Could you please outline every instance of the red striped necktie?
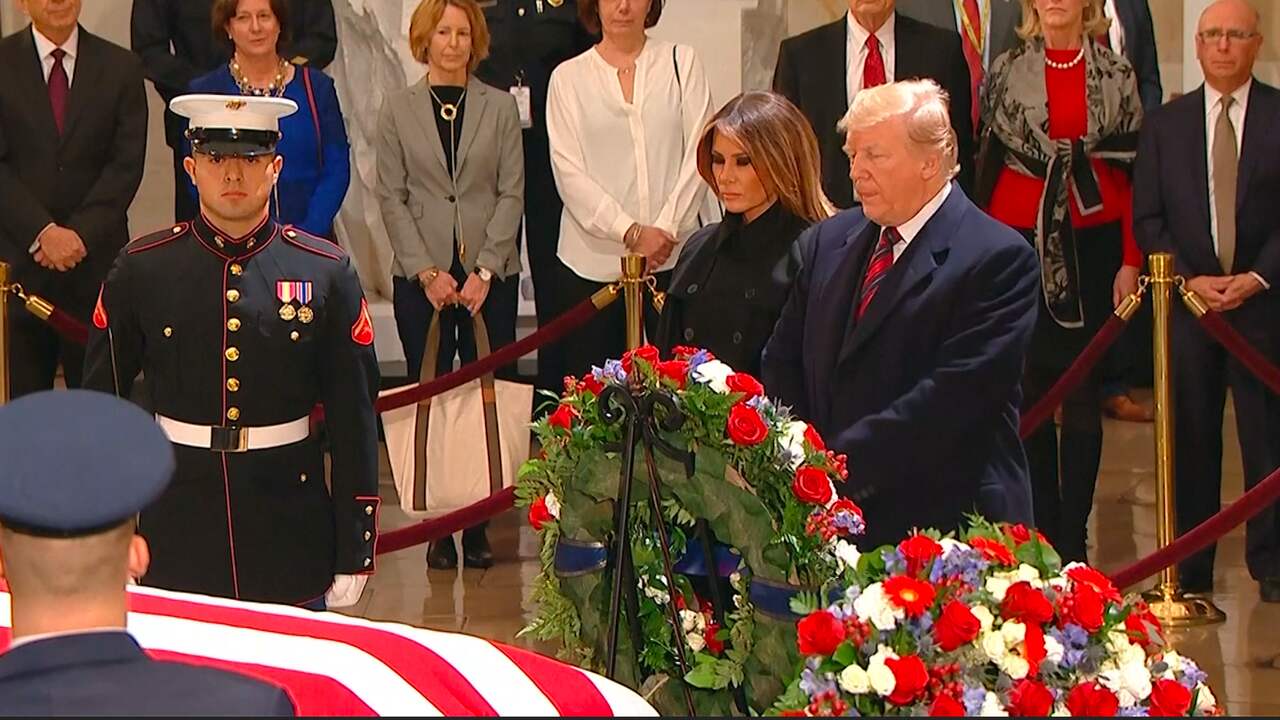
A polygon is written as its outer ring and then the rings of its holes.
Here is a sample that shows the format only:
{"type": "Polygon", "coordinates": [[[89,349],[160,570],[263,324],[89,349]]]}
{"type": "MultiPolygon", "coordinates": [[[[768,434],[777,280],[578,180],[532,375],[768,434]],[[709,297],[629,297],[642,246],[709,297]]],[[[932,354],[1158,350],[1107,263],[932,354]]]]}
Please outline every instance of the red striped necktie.
{"type": "Polygon", "coordinates": [[[859,299],[855,315],[855,320],[861,320],[880,285],[892,267],[894,262],[893,247],[902,239],[896,228],[886,227],[882,231],[870,261],[860,289],[859,299]]]}

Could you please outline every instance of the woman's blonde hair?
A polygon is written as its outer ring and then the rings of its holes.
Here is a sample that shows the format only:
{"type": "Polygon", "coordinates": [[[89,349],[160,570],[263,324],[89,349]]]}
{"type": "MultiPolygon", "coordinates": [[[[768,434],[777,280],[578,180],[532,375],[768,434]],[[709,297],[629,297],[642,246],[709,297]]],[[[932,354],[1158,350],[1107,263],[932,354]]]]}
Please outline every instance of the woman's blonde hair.
{"type": "Polygon", "coordinates": [[[808,121],[792,103],[783,96],[770,92],[750,91],[733,98],[709,121],[699,141],[697,149],[697,165],[700,175],[719,197],[720,193],[712,166],[712,148],[717,132],[742,146],[767,193],[778,198],[790,213],[814,223],[832,215],[832,207],[822,192],[818,141],[808,121]]]}
{"type": "MultiPolygon", "coordinates": [[[[1082,16],[1084,34],[1091,37],[1097,37],[1107,32],[1111,21],[1106,16],[1104,10],[1104,0],[1085,0],[1082,16]]],[[[1022,10],[1022,20],[1016,31],[1019,37],[1025,40],[1030,40],[1042,36],[1043,32],[1041,23],[1033,0],[1021,0],[1022,10]]]]}
{"type": "Polygon", "coordinates": [[[490,36],[483,12],[475,0],[422,0],[412,15],[409,31],[409,43],[412,55],[421,63],[427,63],[431,38],[442,18],[446,7],[451,6],[459,8],[467,15],[471,28],[471,52],[468,64],[468,72],[473,73],[480,63],[489,56],[490,36]]]}

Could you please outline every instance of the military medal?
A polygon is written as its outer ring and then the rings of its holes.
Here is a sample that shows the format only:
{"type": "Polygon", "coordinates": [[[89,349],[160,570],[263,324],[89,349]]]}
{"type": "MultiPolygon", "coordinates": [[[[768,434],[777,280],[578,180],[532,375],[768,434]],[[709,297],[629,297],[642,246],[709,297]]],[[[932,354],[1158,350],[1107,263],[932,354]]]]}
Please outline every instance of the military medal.
{"type": "Polygon", "coordinates": [[[547,0],[548,4],[549,4],[553,7],[559,7],[563,4],[563,0],[547,0]]]}
{"type": "Polygon", "coordinates": [[[279,315],[282,320],[287,322],[293,320],[297,314],[293,304],[283,304],[279,310],[279,315]]]}
{"type": "Polygon", "coordinates": [[[314,318],[314,314],[310,306],[304,305],[298,309],[297,315],[298,319],[304,324],[308,324],[312,322],[314,318]]]}
{"type": "Polygon", "coordinates": [[[279,310],[279,315],[282,320],[288,322],[298,318],[304,323],[309,323],[313,318],[313,311],[306,305],[312,300],[312,283],[308,281],[278,280],[276,284],[277,288],[277,296],[282,304],[279,310]],[[301,309],[296,309],[292,303],[296,300],[301,305],[301,309]]]}

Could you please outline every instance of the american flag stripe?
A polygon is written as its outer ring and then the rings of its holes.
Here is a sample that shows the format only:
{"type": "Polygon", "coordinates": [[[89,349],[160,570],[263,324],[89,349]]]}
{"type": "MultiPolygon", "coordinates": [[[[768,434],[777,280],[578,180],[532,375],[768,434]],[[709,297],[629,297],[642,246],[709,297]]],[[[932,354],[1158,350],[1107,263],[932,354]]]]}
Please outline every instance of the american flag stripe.
{"type": "MultiPolygon", "coordinates": [[[[213,666],[254,675],[284,687],[294,699],[301,714],[314,715],[558,715],[653,715],[657,714],[633,692],[609,680],[539,655],[475,637],[274,605],[264,605],[136,587],[130,589],[129,631],[156,657],[213,666]]],[[[7,645],[10,616],[8,593],[0,595],[0,650],[7,645]]]]}

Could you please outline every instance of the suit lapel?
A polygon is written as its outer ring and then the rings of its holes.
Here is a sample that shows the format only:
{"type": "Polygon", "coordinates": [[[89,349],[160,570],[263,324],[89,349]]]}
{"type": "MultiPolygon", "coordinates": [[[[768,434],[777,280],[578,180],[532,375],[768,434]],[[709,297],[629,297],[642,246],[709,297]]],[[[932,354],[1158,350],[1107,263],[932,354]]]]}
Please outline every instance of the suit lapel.
{"type": "MultiPolygon", "coordinates": [[[[832,270],[820,294],[820,304],[831,315],[821,329],[831,338],[847,339],[853,333],[854,295],[858,289],[867,263],[868,257],[879,237],[880,227],[864,217],[850,229],[844,244],[836,256],[839,260],[832,270]]],[[[834,365],[836,359],[833,355],[830,362],[834,365]]],[[[840,348],[831,348],[836,352],[840,348]]]]}
{"type": "Polygon", "coordinates": [[[460,176],[470,149],[478,133],[478,129],[488,108],[489,103],[487,86],[477,80],[473,79],[468,82],[466,106],[464,113],[460,144],[456,161],[456,168],[460,176]]]}
{"type": "Polygon", "coordinates": [[[31,28],[29,24],[22,32],[23,37],[19,54],[14,65],[17,72],[18,80],[25,88],[25,95],[31,99],[29,107],[35,118],[35,126],[41,128],[47,140],[57,145],[58,133],[49,99],[48,86],[44,79],[42,63],[37,50],[31,28]]]}
{"type": "Polygon", "coordinates": [[[1242,145],[1240,149],[1237,189],[1237,212],[1241,208],[1249,188],[1249,182],[1257,164],[1265,153],[1263,146],[1268,134],[1273,131],[1274,108],[1271,102],[1272,97],[1262,91],[1262,84],[1255,79],[1250,90],[1246,112],[1245,125],[1242,145]]]}
{"type": "Polygon", "coordinates": [[[447,163],[438,128],[435,122],[436,112],[425,78],[415,88],[411,95],[412,99],[410,113],[418,123],[427,140],[427,145],[431,147],[442,171],[447,175],[447,163]]]}
{"type": "Polygon", "coordinates": [[[894,51],[895,55],[893,80],[900,80],[916,77],[922,77],[926,74],[917,61],[922,60],[925,54],[921,52],[920,44],[914,32],[916,21],[897,12],[895,16],[894,33],[894,51]]]}
{"type": "Polygon", "coordinates": [[[848,28],[846,16],[841,15],[841,19],[831,24],[831,31],[824,34],[825,50],[822,55],[833,59],[832,72],[818,73],[822,90],[820,97],[824,99],[827,106],[826,116],[830,121],[826,129],[817,129],[818,133],[827,132],[834,133],[835,124],[847,111],[848,90],[846,82],[848,70],[848,28]]]}
{"type": "MultiPolygon", "coordinates": [[[[1198,90],[1194,91],[1187,105],[1185,121],[1186,135],[1189,141],[1187,151],[1193,159],[1190,165],[1192,169],[1191,178],[1194,185],[1194,193],[1207,237],[1211,227],[1210,204],[1212,200],[1209,195],[1207,138],[1204,88],[1202,85],[1198,90]]],[[[1212,257],[1213,251],[1211,243],[1206,250],[1212,257]]]]}
{"type": "MultiPolygon", "coordinates": [[[[839,363],[848,360],[870,339],[911,290],[932,275],[938,267],[936,254],[945,249],[958,224],[964,208],[962,201],[964,197],[958,187],[953,187],[947,199],[898,258],[885,278],[862,319],[852,326],[852,333],[846,332],[839,357],[839,363]]],[[[852,310],[847,321],[853,323],[852,310]]]]}
{"type": "Polygon", "coordinates": [[[80,27],[74,75],[70,86],[67,109],[63,133],[61,137],[64,144],[71,136],[77,120],[91,101],[91,97],[97,84],[97,77],[102,67],[97,51],[96,39],[80,27]]]}

